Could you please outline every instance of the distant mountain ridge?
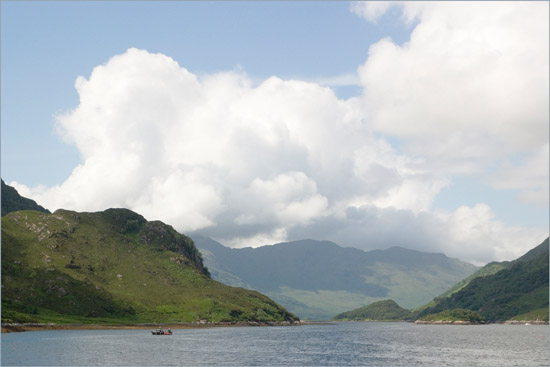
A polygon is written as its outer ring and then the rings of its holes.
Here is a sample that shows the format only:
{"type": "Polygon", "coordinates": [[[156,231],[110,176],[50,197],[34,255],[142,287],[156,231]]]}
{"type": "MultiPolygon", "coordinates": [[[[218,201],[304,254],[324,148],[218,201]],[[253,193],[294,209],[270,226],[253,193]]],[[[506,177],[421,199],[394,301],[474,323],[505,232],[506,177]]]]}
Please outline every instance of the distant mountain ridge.
{"type": "Polygon", "coordinates": [[[306,319],[329,319],[338,313],[390,297],[405,307],[416,307],[426,303],[462,279],[476,271],[476,267],[456,259],[449,258],[442,254],[432,254],[396,247],[385,250],[364,251],[356,248],[344,248],[328,241],[303,240],[253,248],[231,249],[209,238],[197,236],[193,238],[214,278],[225,284],[257,290],[268,295],[283,305],[292,312],[306,319]]]}

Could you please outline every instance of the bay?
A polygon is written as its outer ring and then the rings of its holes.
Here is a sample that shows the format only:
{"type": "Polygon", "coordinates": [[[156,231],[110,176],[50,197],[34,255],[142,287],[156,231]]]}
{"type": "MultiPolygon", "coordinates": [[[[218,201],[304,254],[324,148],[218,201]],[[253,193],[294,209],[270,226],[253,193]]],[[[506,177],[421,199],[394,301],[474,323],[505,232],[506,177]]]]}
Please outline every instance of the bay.
{"type": "Polygon", "coordinates": [[[175,329],[173,336],[154,336],[147,330],[72,330],[32,331],[20,333],[2,334],[1,347],[2,365],[53,366],[197,366],[204,365],[227,366],[549,366],[548,342],[549,325],[487,325],[467,326],[445,325],[418,325],[406,323],[343,322],[327,324],[279,327],[233,327],[190,329],[175,329]]]}

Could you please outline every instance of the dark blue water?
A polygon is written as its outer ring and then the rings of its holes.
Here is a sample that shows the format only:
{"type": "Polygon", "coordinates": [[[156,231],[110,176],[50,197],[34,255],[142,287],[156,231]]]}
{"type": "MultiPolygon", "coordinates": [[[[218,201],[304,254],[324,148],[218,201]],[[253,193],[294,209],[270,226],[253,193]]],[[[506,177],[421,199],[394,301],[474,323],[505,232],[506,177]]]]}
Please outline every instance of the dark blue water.
{"type": "Polygon", "coordinates": [[[2,365],[65,366],[96,366],[100,365],[117,366],[194,366],[198,365],[245,366],[482,366],[549,366],[548,342],[549,326],[499,325],[465,326],[433,325],[417,325],[409,323],[362,323],[358,322],[290,327],[244,327],[174,330],[173,336],[152,336],[148,330],[44,331],[2,334],[2,365]]]}

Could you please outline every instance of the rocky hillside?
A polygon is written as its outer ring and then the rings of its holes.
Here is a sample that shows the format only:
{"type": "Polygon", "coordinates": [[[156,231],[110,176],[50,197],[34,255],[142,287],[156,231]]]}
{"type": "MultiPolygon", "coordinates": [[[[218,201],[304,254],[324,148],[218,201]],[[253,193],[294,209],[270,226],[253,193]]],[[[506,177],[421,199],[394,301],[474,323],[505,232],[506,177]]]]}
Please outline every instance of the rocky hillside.
{"type": "Polygon", "coordinates": [[[149,222],[137,213],[124,209],[110,209],[103,212],[87,213],[59,210],[52,214],[29,210],[12,212],[2,217],[2,322],[45,322],[68,323],[116,322],[133,323],[141,322],[250,321],[293,321],[298,319],[267,297],[257,292],[227,286],[211,279],[199,252],[191,239],[176,232],[172,227],[160,222],[149,222]]]}
{"type": "Polygon", "coordinates": [[[14,211],[25,210],[34,210],[46,213],[50,213],[48,210],[39,205],[34,201],[30,199],[20,196],[16,189],[8,185],[1,179],[1,216],[5,216],[4,215],[14,211]]]}

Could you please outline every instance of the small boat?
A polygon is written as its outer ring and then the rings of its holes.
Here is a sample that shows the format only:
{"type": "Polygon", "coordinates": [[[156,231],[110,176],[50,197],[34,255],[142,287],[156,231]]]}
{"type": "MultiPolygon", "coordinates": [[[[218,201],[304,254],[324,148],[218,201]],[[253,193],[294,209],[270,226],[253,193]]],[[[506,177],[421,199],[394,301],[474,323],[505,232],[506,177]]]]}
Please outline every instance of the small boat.
{"type": "Polygon", "coordinates": [[[165,330],[164,330],[160,328],[155,329],[157,330],[151,331],[152,335],[172,335],[172,333],[171,329],[165,330]]]}

